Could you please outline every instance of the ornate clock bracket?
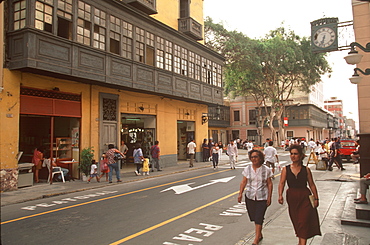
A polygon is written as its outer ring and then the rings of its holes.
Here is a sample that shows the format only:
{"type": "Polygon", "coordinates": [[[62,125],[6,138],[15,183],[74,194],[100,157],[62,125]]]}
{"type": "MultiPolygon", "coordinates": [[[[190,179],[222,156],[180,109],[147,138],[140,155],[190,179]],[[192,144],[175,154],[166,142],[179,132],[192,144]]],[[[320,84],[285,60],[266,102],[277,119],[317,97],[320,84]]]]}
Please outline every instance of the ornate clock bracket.
{"type": "Polygon", "coordinates": [[[359,48],[365,52],[370,52],[370,42],[366,44],[366,47],[365,47],[360,44],[356,42],[353,42],[350,44],[351,50],[349,53],[350,54],[358,53],[359,52],[355,50],[355,46],[359,48]]]}

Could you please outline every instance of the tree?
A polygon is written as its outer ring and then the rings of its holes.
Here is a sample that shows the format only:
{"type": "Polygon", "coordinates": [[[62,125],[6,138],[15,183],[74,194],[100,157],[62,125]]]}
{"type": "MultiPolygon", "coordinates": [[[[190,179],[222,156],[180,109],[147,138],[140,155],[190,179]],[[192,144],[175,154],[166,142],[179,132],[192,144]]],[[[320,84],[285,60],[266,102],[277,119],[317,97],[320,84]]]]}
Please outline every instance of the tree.
{"type": "Polygon", "coordinates": [[[287,102],[295,90],[299,90],[309,92],[310,86],[320,81],[321,75],[331,71],[324,54],[315,54],[310,51],[310,38],[301,38],[292,31],[286,31],[284,27],[277,28],[269,33],[265,38],[257,40],[250,39],[242,33],[234,31],[228,31],[220,24],[214,24],[211,18],[206,18],[205,25],[205,38],[207,46],[225,56],[226,60],[226,64],[224,69],[225,93],[233,97],[251,95],[257,103],[257,109],[262,117],[258,119],[261,126],[268,118],[268,126],[271,131],[271,138],[275,141],[280,142],[281,138],[284,134],[283,121],[283,116],[287,102]],[[274,127],[273,123],[276,118],[279,126],[278,131],[278,137],[275,136],[277,131],[274,127]]]}

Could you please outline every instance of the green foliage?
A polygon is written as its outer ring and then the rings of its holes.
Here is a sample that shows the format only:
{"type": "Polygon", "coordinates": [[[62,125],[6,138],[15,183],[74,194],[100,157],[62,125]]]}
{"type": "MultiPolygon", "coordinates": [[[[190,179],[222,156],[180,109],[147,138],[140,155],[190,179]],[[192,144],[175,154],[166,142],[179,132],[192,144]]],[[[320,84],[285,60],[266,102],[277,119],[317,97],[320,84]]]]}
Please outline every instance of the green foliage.
{"type": "Polygon", "coordinates": [[[94,147],[87,147],[89,148],[85,148],[81,151],[81,155],[79,168],[83,174],[84,173],[87,176],[89,176],[90,171],[91,167],[91,163],[94,157],[94,151],[92,148],[94,147]]]}

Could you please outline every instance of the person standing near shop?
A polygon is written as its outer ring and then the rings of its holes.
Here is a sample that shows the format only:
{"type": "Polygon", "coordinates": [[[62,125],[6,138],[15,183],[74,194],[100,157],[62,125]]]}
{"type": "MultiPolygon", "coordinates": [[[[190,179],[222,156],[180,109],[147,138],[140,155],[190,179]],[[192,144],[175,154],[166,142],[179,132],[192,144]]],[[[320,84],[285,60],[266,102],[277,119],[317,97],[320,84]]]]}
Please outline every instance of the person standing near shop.
{"type": "Polygon", "coordinates": [[[122,169],[122,165],[123,166],[127,156],[126,155],[128,151],[129,150],[127,145],[126,145],[124,140],[121,141],[120,152],[124,153],[123,154],[123,160],[122,158],[120,162],[121,164],[120,168],[122,169]]]}
{"type": "Polygon", "coordinates": [[[238,151],[237,146],[232,139],[231,141],[230,139],[230,142],[227,147],[227,155],[229,156],[230,164],[231,169],[235,169],[236,158],[238,157],[238,151]]]}
{"type": "Polygon", "coordinates": [[[115,153],[118,153],[122,155],[123,157],[123,153],[122,153],[118,150],[117,150],[113,144],[109,144],[108,147],[108,152],[107,150],[106,155],[108,162],[109,172],[108,177],[109,175],[109,183],[112,183],[112,179],[113,171],[114,169],[116,173],[117,182],[122,182],[120,179],[120,171],[119,169],[117,160],[115,160],[115,153]]]}
{"type": "Polygon", "coordinates": [[[275,163],[279,164],[279,160],[278,156],[277,151],[273,146],[273,141],[270,141],[269,144],[269,146],[264,149],[264,153],[266,162],[266,166],[271,167],[272,171],[272,179],[276,178],[274,177],[275,167],[275,163]]]}
{"type": "Polygon", "coordinates": [[[43,149],[42,147],[39,147],[35,148],[33,153],[32,162],[34,164],[35,168],[35,182],[38,183],[39,183],[39,171],[42,167],[43,153],[43,149]]]}
{"type": "Polygon", "coordinates": [[[207,143],[207,139],[204,139],[202,146],[203,160],[203,162],[205,162],[209,161],[209,151],[210,153],[209,147],[207,143]]]}
{"type": "Polygon", "coordinates": [[[268,206],[270,206],[271,202],[273,186],[271,179],[272,175],[271,170],[267,166],[263,165],[264,161],[264,156],[262,152],[258,150],[252,150],[248,154],[252,164],[245,167],[242,173],[243,174],[243,178],[240,184],[239,196],[238,197],[238,202],[241,203],[243,195],[245,189],[245,198],[246,206],[250,220],[255,223],[255,238],[253,244],[258,244],[263,238],[262,231],[262,227],[266,210],[268,206]]]}
{"type": "Polygon", "coordinates": [[[190,139],[192,140],[188,143],[187,147],[187,151],[190,157],[189,168],[193,167],[194,158],[196,150],[196,144],[194,143],[194,139],[190,139]]]}
{"type": "Polygon", "coordinates": [[[282,171],[278,189],[278,202],[283,205],[283,193],[286,181],[288,184],[288,188],[286,192],[286,199],[288,204],[289,214],[291,220],[296,234],[299,240],[298,245],[304,245],[307,243],[307,239],[317,235],[321,235],[320,227],[317,209],[319,202],[318,192],[312,176],[311,169],[303,165],[303,160],[305,155],[301,146],[297,145],[290,146],[290,157],[292,162],[289,166],[284,167],[282,171]],[[313,207],[308,196],[312,194],[314,198],[314,207],[313,207]],[[309,189],[307,186],[308,183],[309,189]]]}
{"type": "Polygon", "coordinates": [[[140,172],[141,167],[144,160],[143,151],[142,153],[141,144],[136,142],[134,152],[133,150],[134,164],[136,165],[137,169],[135,172],[136,176],[141,175],[140,172]]]}
{"type": "Polygon", "coordinates": [[[160,154],[159,141],[155,141],[153,146],[151,147],[150,151],[152,159],[152,170],[150,171],[154,172],[154,168],[156,168],[158,172],[159,171],[163,171],[160,168],[159,159],[160,161],[160,154]]]}

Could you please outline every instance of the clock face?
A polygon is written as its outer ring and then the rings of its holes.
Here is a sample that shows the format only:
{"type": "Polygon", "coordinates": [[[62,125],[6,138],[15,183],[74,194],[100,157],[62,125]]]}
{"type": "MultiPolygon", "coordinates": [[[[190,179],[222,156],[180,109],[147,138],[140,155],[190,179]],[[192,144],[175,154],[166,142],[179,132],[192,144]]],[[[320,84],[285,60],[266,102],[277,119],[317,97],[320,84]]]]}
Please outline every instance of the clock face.
{"type": "Polygon", "coordinates": [[[317,47],[324,48],[328,47],[333,44],[336,38],[336,34],[334,30],[328,27],[324,27],[319,29],[315,32],[313,42],[317,47]]]}

